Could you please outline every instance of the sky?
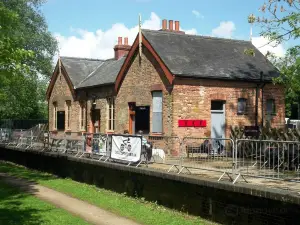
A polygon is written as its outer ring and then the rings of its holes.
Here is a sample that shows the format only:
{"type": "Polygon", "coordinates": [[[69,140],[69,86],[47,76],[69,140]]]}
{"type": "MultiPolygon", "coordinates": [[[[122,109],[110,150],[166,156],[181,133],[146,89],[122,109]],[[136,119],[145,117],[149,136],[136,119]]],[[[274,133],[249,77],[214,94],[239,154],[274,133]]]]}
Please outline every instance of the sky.
{"type": "MultiPolygon", "coordinates": [[[[258,9],[263,4],[264,0],[216,0],[212,1],[202,0],[107,0],[49,0],[42,6],[41,10],[45,17],[49,27],[50,32],[55,36],[59,43],[59,55],[64,56],[105,59],[114,57],[113,47],[116,43],[119,36],[129,38],[129,44],[132,44],[138,32],[138,15],[141,14],[142,20],[142,28],[157,30],[161,28],[161,19],[174,20],[180,21],[180,29],[186,32],[187,34],[246,40],[250,40],[250,27],[246,17],[252,13],[260,15],[258,9]]],[[[290,43],[281,44],[275,47],[268,45],[262,48],[259,47],[269,42],[268,40],[259,36],[261,28],[257,25],[253,27],[253,37],[252,42],[264,55],[268,50],[274,53],[278,56],[283,56],[290,43]]]]}

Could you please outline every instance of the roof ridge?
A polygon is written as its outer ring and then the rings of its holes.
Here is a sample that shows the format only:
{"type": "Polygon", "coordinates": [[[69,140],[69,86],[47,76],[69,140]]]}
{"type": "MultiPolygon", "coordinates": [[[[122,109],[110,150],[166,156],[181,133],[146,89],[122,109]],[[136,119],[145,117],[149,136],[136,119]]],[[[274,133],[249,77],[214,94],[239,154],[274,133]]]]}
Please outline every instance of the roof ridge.
{"type": "Polygon", "coordinates": [[[64,56],[60,56],[60,58],[76,59],[80,59],[94,61],[104,61],[106,60],[100,59],[91,58],[77,57],[64,56]]]}
{"type": "Polygon", "coordinates": [[[214,37],[202,35],[192,34],[188,34],[176,32],[167,31],[159,30],[143,29],[141,30],[147,32],[147,31],[159,33],[164,34],[176,35],[180,35],[189,37],[193,37],[205,39],[220,40],[225,41],[240,42],[251,43],[251,41],[236,39],[222,38],[218,37],[214,37]]]}

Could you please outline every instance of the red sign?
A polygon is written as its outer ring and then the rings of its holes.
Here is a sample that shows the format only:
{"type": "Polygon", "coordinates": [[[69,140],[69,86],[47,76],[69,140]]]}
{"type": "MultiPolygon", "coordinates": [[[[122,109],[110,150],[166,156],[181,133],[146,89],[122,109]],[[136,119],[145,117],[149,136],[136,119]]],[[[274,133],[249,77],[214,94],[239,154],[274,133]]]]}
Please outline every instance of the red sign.
{"type": "Polygon", "coordinates": [[[206,127],[206,120],[178,120],[178,126],[181,127],[206,127]]]}

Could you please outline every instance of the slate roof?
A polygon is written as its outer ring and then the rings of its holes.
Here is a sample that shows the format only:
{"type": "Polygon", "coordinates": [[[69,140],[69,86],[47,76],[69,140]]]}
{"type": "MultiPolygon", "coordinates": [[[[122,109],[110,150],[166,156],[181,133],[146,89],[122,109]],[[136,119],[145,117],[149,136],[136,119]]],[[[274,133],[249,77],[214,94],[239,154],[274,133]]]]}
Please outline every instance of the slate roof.
{"type": "Polygon", "coordinates": [[[264,75],[264,80],[270,80],[274,77],[279,76],[279,72],[250,41],[244,41],[192,35],[182,34],[173,32],[146,30],[142,30],[144,36],[150,43],[154,49],[172,73],[178,76],[193,77],[218,79],[237,80],[260,80],[260,72],[262,71],[264,75]],[[244,50],[250,48],[254,49],[255,53],[255,57],[244,54],[244,50]]]}
{"type": "MultiPolygon", "coordinates": [[[[244,41],[201,36],[191,35],[165,31],[156,31],[143,29],[142,32],[144,36],[150,43],[154,49],[172,73],[177,76],[217,79],[235,80],[256,81],[260,80],[260,72],[263,72],[265,81],[271,81],[272,78],[279,76],[279,72],[263,55],[263,54],[248,41],[244,41]],[[254,49],[255,53],[255,57],[244,54],[244,50],[249,48],[254,49]]],[[[118,60],[112,59],[105,60],[81,58],[69,57],[61,57],[62,63],[68,74],[75,89],[79,88],[83,88],[115,83],[118,74],[124,62],[126,57],[123,57],[118,60]]]]}
{"type": "Polygon", "coordinates": [[[125,58],[126,57],[123,57],[118,60],[112,59],[110,59],[105,61],[88,77],[84,80],[78,85],[78,88],[89,87],[106,84],[111,84],[115,83],[116,78],[124,62],[125,58]]]}
{"type": "Polygon", "coordinates": [[[125,57],[120,58],[119,60],[111,59],[105,60],[93,59],[70,57],[60,57],[63,65],[67,72],[75,89],[78,88],[82,88],[114,83],[121,67],[123,64],[125,57]]]}
{"type": "Polygon", "coordinates": [[[72,83],[75,87],[85,78],[90,74],[102,63],[103,63],[103,60],[91,59],[84,58],[68,57],[60,57],[62,64],[66,70],[70,78],[72,83]]]}

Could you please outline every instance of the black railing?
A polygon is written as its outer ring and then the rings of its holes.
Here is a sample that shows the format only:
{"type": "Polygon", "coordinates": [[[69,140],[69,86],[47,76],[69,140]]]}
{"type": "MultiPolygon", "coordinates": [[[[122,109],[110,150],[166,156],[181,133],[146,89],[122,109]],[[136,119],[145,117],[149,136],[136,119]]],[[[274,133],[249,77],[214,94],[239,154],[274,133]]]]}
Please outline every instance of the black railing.
{"type": "Polygon", "coordinates": [[[0,128],[18,129],[29,129],[39,124],[47,124],[48,122],[48,120],[44,119],[35,119],[21,120],[17,120],[3,119],[5,120],[0,120],[0,128]]]}

